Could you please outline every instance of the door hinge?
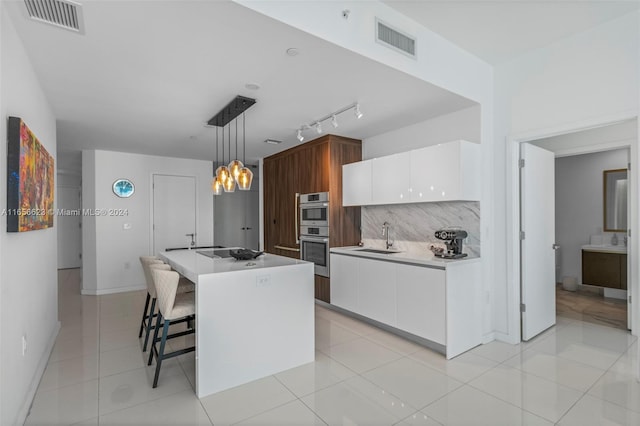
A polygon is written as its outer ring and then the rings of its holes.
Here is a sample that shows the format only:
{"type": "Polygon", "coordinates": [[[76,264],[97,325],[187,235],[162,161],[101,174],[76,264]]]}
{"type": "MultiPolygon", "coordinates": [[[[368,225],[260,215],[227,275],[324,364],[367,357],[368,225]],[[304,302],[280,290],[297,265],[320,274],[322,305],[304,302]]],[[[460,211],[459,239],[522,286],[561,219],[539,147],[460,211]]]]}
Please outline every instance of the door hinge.
{"type": "Polygon", "coordinates": [[[632,302],[632,297],[630,294],[628,297],[628,303],[631,304],[632,302]]]}
{"type": "Polygon", "coordinates": [[[628,165],[627,169],[630,170],[631,170],[631,163],[628,163],[628,165]]]}
{"type": "Polygon", "coordinates": [[[519,162],[519,166],[520,168],[524,168],[525,166],[525,159],[520,159],[519,162]]]}
{"type": "Polygon", "coordinates": [[[79,256],[80,259],[82,259],[82,253],[80,253],[79,256]]]}
{"type": "Polygon", "coordinates": [[[526,313],[526,304],[520,304],[520,312],[524,313],[525,311],[526,313]]]}
{"type": "Polygon", "coordinates": [[[524,240],[525,238],[525,233],[524,231],[520,231],[520,240],[524,240]]]}

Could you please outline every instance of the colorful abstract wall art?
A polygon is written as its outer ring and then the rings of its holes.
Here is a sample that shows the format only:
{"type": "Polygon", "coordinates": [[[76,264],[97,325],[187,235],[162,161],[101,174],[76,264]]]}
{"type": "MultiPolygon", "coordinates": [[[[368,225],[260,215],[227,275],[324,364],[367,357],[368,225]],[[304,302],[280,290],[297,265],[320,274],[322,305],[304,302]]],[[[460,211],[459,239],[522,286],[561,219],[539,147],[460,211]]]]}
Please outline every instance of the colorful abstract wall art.
{"type": "Polygon", "coordinates": [[[8,117],[8,149],[7,180],[8,184],[7,193],[7,232],[23,232],[53,227],[54,205],[54,179],[55,175],[54,160],[37,138],[20,117],[8,117]]]}

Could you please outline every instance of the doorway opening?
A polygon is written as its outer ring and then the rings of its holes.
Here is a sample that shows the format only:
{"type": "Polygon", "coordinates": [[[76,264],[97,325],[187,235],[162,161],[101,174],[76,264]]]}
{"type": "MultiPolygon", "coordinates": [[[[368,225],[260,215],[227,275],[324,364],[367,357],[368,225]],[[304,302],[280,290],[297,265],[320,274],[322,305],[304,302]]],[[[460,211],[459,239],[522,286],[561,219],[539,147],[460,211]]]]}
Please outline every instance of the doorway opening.
{"type": "MultiPolygon", "coordinates": [[[[538,240],[538,233],[544,233],[542,229],[529,229],[520,236],[525,240],[520,244],[521,306],[521,337],[524,341],[531,339],[555,323],[555,316],[577,319],[593,323],[631,330],[633,324],[631,302],[633,268],[632,253],[637,247],[627,235],[637,216],[637,203],[635,169],[628,172],[629,177],[618,185],[618,193],[628,195],[615,206],[615,197],[606,194],[605,170],[621,172],[632,166],[637,155],[638,124],[636,118],[611,124],[539,138],[517,141],[518,150],[525,153],[527,145],[551,152],[552,187],[548,189],[554,193],[551,201],[554,205],[552,243],[543,245],[547,259],[541,267],[554,270],[546,275],[548,283],[532,284],[527,282],[532,269],[527,256],[524,241],[533,233],[538,240]],[[549,319],[552,311],[553,316],[550,323],[533,330],[526,330],[527,315],[534,319],[541,315],[549,319]],[[608,211],[610,216],[615,209],[620,219],[630,219],[619,226],[606,225],[605,220],[608,211]],[[543,286],[547,296],[527,301],[527,293],[539,293],[540,288],[531,290],[532,285],[543,286]],[[549,262],[552,247],[556,249],[549,262]],[[608,198],[614,205],[607,207],[608,198]]],[[[521,226],[525,225],[527,216],[535,215],[538,209],[526,206],[521,200],[519,208],[521,226]]],[[[523,177],[518,197],[523,200],[527,193],[526,183],[523,177]]]]}

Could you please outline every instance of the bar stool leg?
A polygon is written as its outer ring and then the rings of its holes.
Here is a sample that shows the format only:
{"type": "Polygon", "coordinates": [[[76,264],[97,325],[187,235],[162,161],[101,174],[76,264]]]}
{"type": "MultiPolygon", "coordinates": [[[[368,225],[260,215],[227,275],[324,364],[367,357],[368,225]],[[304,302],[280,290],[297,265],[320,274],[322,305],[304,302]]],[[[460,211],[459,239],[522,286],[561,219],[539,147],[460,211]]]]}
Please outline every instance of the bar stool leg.
{"type": "Polygon", "coordinates": [[[155,308],[156,300],[158,299],[154,298],[153,298],[151,302],[151,308],[149,314],[149,318],[147,322],[146,334],[143,346],[143,352],[147,351],[147,346],[152,326],[152,324],[155,308]]]}
{"type": "Polygon", "coordinates": [[[159,352],[157,355],[156,365],[156,369],[154,377],[153,388],[156,388],[158,380],[160,370],[163,359],[165,346],[167,338],[170,322],[168,319],[164,319],[163,333],[159,352]]]}
{"type": "Polygon", "coordinates": [[[148,322],[149,320],[147,312],[149,306],[150,298],[150,294],[147,292],[145,304],[139,332],[139,339],[140,337],[141,339],[144,328],[145,322],[145,318],[148,322]]]}
{"type": "Polygon", "coordinates": [[[151,345],[149,351],[150,352],[148,361],[148,365],[152,364],[155,347],[155,343],[156,343],[162,319],[162,316],[160,312],[158,312],[157,317],[156,324],[154,330],[153,340],[151,341],[151,345]]]}

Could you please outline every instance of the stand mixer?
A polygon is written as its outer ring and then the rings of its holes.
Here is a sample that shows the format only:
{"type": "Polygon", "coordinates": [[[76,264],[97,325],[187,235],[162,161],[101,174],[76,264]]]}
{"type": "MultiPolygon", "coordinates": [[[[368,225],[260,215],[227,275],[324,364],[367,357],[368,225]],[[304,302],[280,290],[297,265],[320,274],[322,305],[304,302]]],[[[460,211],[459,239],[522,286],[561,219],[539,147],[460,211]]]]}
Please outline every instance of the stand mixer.
{"type": "Polygon", "coordinates": [[[435,232],[435,237],[441,240],[443,240],[448,250],[441,252],[436,252],[435,256],[448,259],[456,259],[466,257],[467,253],[462,253],[463,244],[463,240],[468,236],[467,232],[459,228],[445,228],[435,232]]]}

